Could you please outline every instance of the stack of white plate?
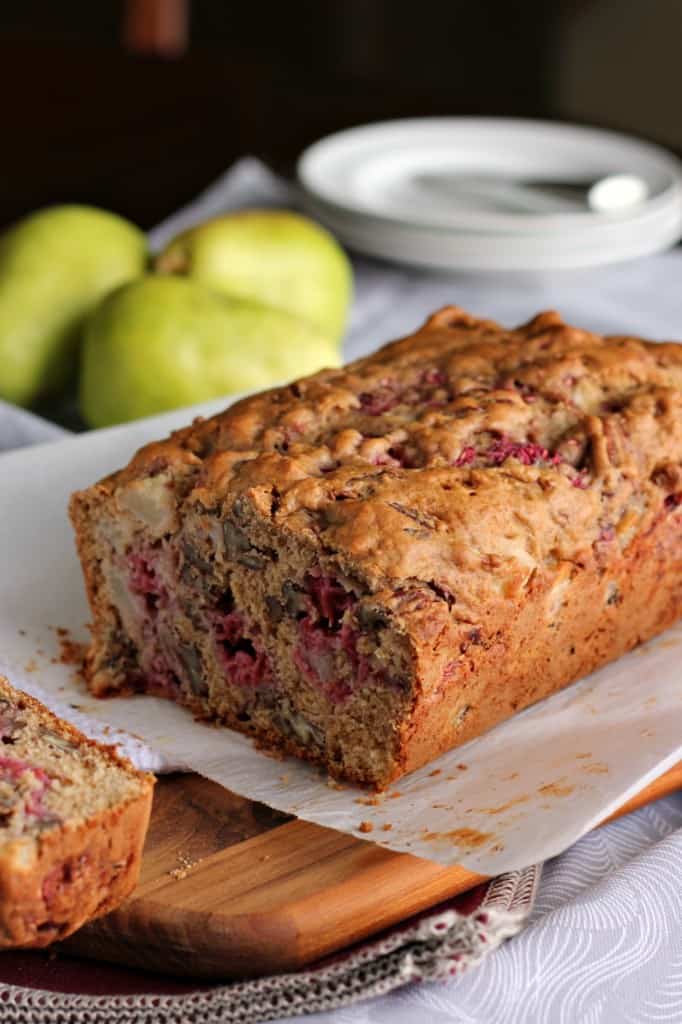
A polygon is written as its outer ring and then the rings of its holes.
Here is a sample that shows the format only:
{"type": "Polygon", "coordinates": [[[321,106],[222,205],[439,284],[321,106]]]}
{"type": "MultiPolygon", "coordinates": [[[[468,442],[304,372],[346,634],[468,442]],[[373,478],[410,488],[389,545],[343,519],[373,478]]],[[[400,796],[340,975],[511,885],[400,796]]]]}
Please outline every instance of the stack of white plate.
{"type": "Polygon", "coordinates": [[[616,133],[566,124],[506,119],[432,118],[392,121],[350,129],[322,139],[304,152],[297,166],[305,207],[353,250],[399,262],[457,270],[536,270],[585,267],[643,256],[673,245],[682,237],[682,164],[665,149],[616,133]]]}

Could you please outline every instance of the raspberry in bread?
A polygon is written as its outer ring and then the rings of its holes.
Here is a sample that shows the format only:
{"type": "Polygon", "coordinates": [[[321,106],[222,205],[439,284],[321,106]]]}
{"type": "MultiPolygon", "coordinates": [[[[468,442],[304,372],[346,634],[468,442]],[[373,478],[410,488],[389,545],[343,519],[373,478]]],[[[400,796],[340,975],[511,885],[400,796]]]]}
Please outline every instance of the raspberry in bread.
{"type": "Polygon", "coordinates": [[[380,787],[573,681],[669,626],[682,612],[682,346],[595,335],[566,325],[552,312],[511,331],[450,306],[431,317],[420,330],[365,359],[241,401],[219,416],[195,424],[139,451],[126,469],[73,496],[71,508],[94,621],[88,662],[89,686],[98,696],[131,688],[164,695],[259,739],[325,765],[332,774],[380,787]]]}
{"type": "Polygon", "coordinates": [[[0,948],[47,945],[72,933],[86,921],[109,911],[127,896],[137,881],[152,797],[153,777],[139,772],[108,747],[97,744],[55,716],[34,699],[15,689],[0,677],[0,948]]]}

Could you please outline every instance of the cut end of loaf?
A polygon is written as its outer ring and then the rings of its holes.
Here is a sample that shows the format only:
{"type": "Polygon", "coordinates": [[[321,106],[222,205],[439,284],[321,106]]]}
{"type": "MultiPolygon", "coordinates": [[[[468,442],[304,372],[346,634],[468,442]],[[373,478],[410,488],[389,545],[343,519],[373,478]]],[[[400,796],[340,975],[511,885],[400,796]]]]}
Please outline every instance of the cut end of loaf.
{"type": "Polygon", "coordinates": [[[120,509],[112,520],[103,507],[97,515],[96,546],[101,575],[98,593],[108,597],[89,665],[90,685],[99,695],[130,689],[172,699],[190,707],[198,717],[216,719],[254,736],[257,740],[326,765],[332,774],[381,786],[393,775],[404,708],[411,698],[411,664],[408,646],[360,580],[341,574],[338,566],[320,564],[315,552],[287,544],[267,527],[249,528],[243,517],[197,511],[178,534],[154,539],[131,518],[123,530],[120,509]]]}

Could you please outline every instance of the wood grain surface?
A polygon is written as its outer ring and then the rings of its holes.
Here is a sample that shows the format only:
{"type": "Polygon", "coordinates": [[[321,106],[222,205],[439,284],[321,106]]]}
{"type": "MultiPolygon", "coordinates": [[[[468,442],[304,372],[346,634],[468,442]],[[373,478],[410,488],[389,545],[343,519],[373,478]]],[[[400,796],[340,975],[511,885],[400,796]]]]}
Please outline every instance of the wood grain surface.
{"type": "MultiPolygon", "coordinates": [[[[459,867],[446,867],[285,816],[240,797],[197,775],[164,776],[157,785],[151,825],[147,839],[140,882],[134,893],[118,910],[82,929],[62,946],[65,951],[172,974],[221,978],[253,976],[299,968],[402,920],[412,914],[469,889],[486,879],[459,867]]],[[[682,762],[630,800],[613,817],[617,817],[682,787],[682,762]]]]}

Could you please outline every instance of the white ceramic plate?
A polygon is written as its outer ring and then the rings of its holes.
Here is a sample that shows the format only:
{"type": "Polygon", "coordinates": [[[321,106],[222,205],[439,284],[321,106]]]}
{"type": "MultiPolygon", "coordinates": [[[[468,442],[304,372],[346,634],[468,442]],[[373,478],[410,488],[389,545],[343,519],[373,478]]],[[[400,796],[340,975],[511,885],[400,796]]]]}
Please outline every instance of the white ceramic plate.
{"type": "Polygon", "coordinates": [[[375,224],[369,219],[342,217],[325,205],[309,199],[306,204],[308,211],[355,251],[411,266],[424,266],[442,270],[495,271],[517,270],[534,271],[574,269],[619,262],[652,254],[675,244],[682,233],[682,216],[676,210],[660,212],[653,230],[641,232],[629,225],[623,225],[621,230],[611,238],[606,231],[599,239],[592,239],[587,232],[570,235],[555,233],[536,237],[457,232],[439,232],[400,225],[389,228],[375,224]]]}
{"type": "Polygon", "coordinates": [[[450,269],[544,269],[588,266],[646,255],[675,243],[682,234],[682,165],[664,149],[616,133],[570,125],[505,119],[439,118],[380,123],[331,135],[310,147],[299,160],[298,173],[306,206],[354,249],[402,262],[425,264],[450,269]],[[442,188],[442,180],[461,175],[501,175],[516,180],[586,181],[621,172],[635,174],[647,185],[648,199],[619,213],[598,213],[558,200],[555,213],[546,205],[534,213],[501,211],[483,199],[442,188]]]}

